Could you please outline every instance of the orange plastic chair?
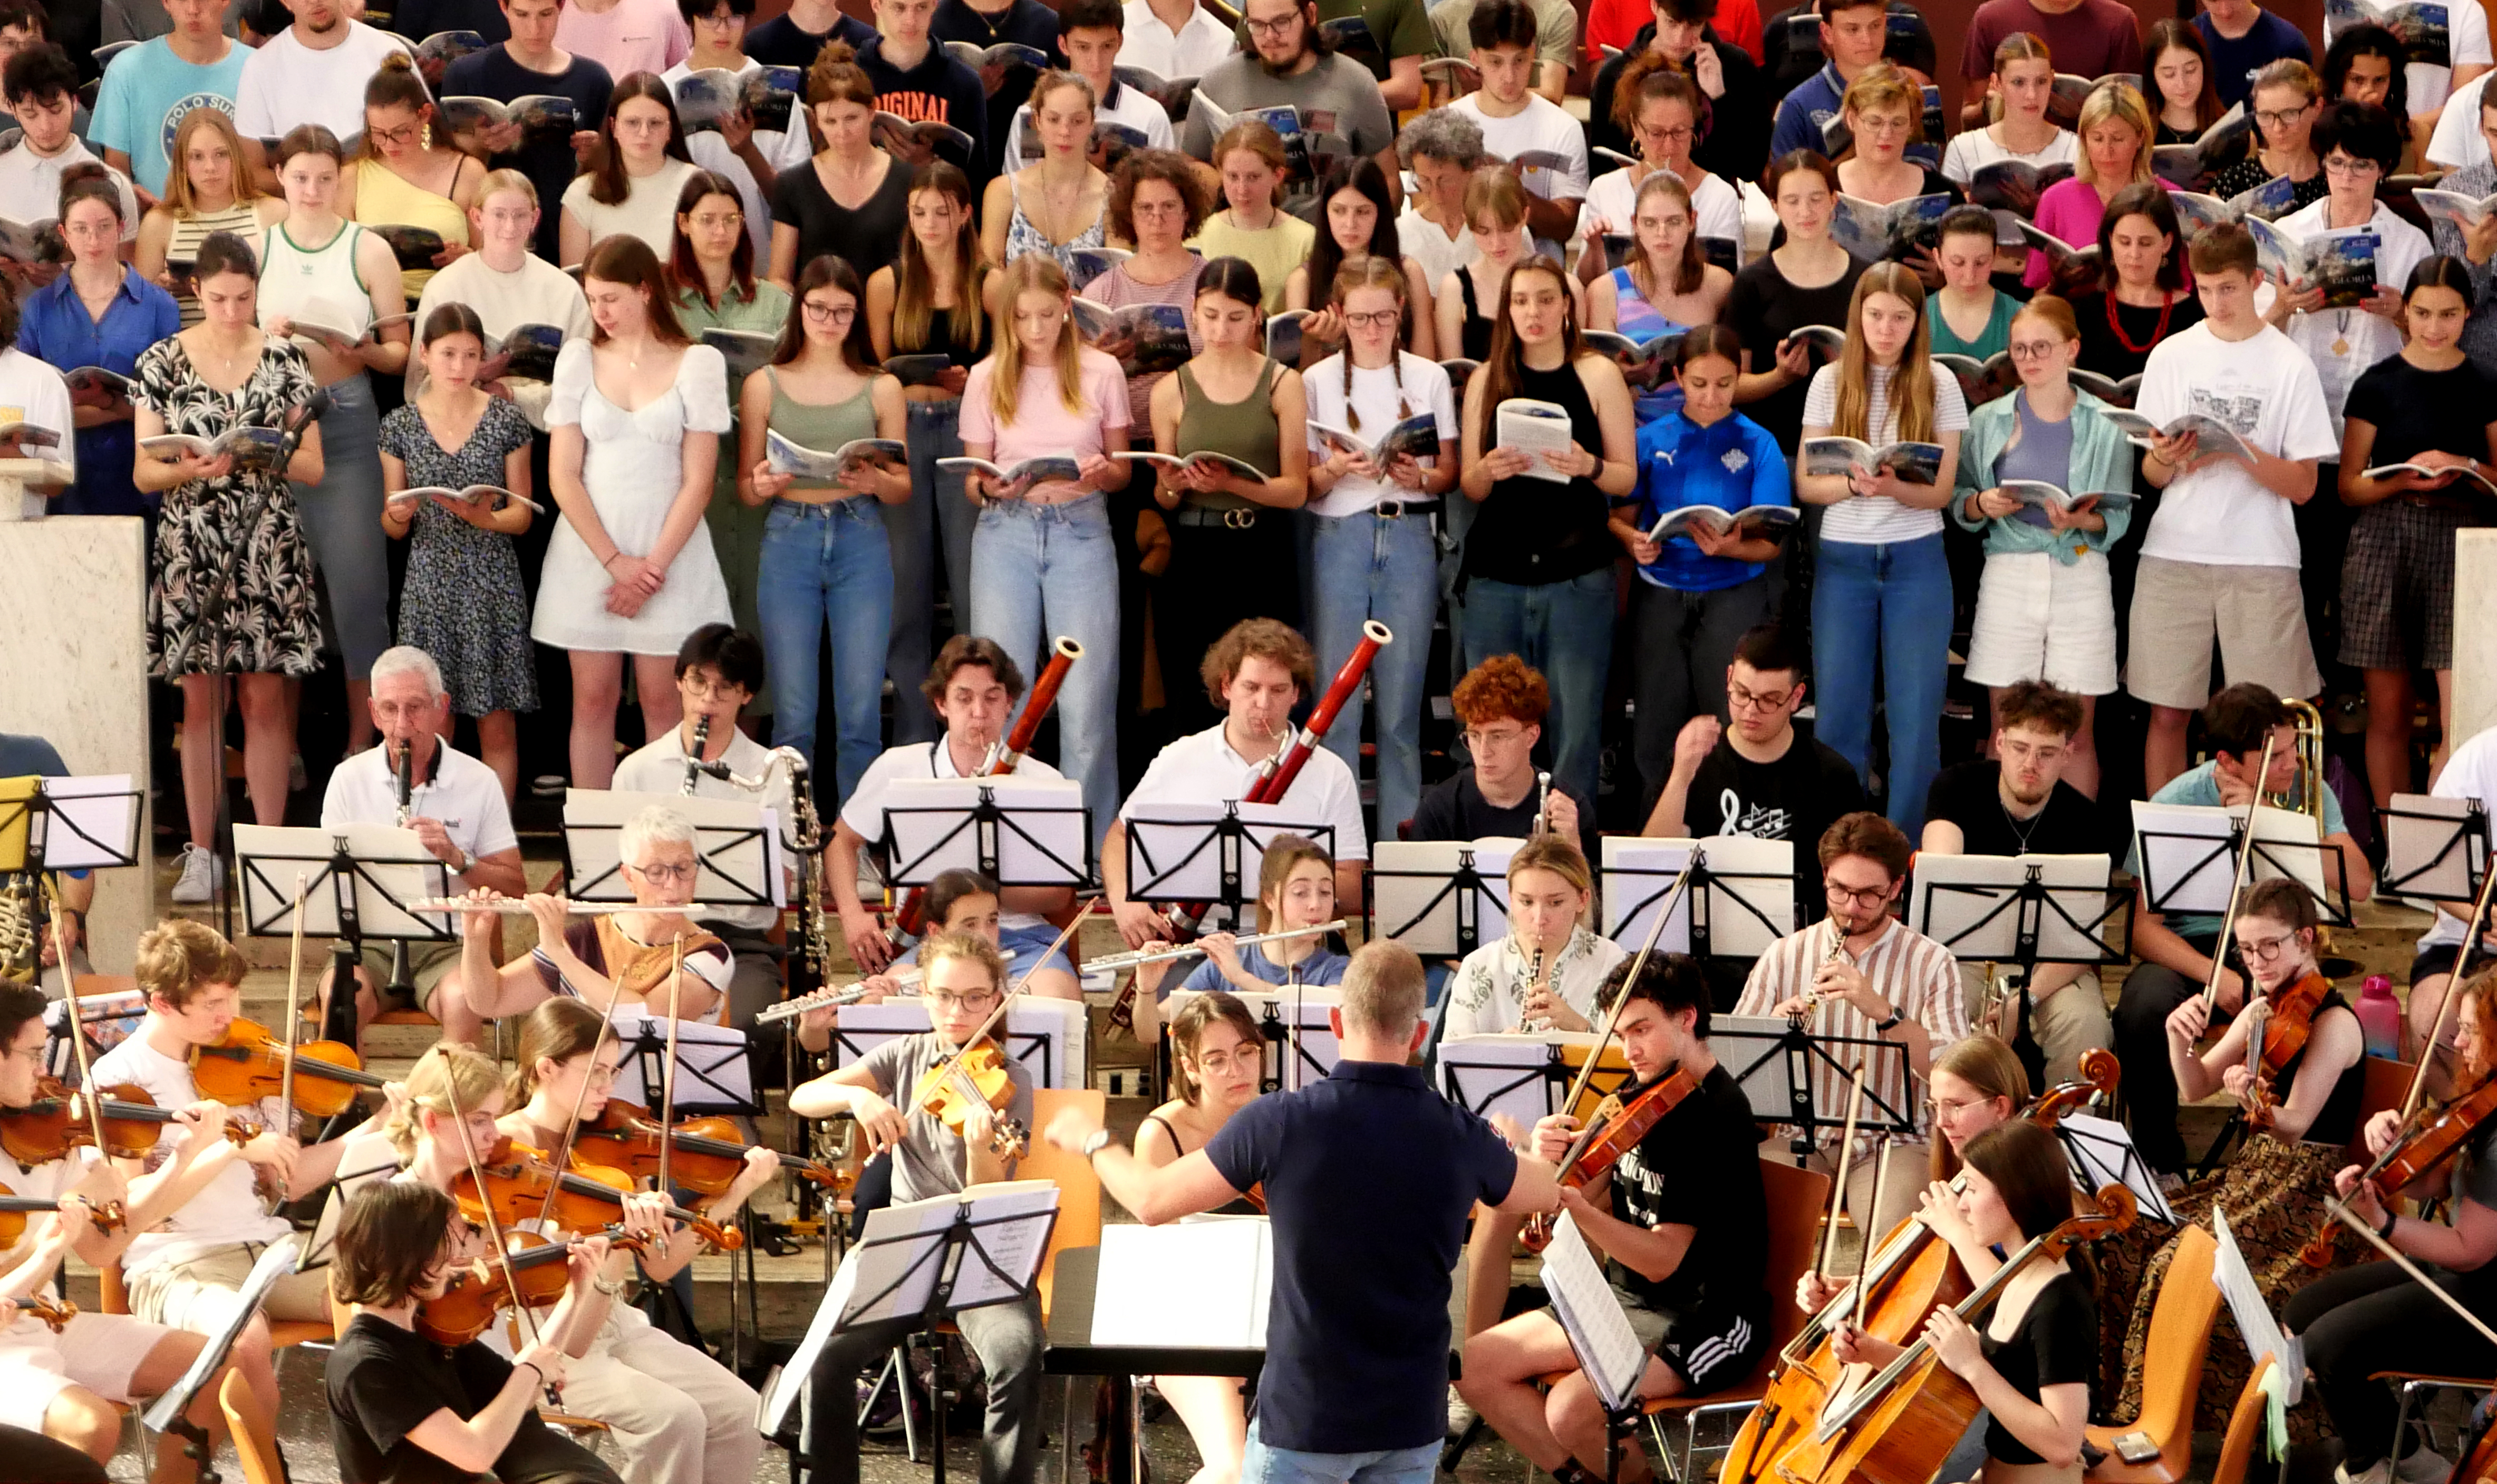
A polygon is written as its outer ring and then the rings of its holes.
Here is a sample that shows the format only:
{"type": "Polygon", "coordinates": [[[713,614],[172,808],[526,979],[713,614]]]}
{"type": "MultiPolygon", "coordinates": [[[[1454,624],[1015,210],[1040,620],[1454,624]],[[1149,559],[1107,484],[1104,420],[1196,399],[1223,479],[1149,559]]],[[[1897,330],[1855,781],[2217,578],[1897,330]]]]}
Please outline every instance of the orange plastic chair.
{"type": "Polygon", "coordinates": [[[2243,1388],[2228,1422],[2220,1454],[2212,1478],[2212,1484],[2243,1484],[2263,1426],[2265,1399],[2261,1386],[2275,1366],[2275,1359],[2267,1352],[2243,1388]]]}
{"type": "MultiPolygon", "coordinates": [[[[227,1422],[246,1484],[287,1484],[287,1476],[273,1438],[263,1435],[253,1422],[248,1386],[241,1373],[230,1370],[219,1385],[218,1403],[227,1422]]],[[[163,1439],[158,1446],[175,1446],[174,1438],[163,1439]]]]}
{"type": "Polygon", "coordinates": [[[2211,1333],[2222,1296],[2213,1278],[2216,1245],[2211,1233],[2197,1226],[2186,1227],[2156,1300],[2146,1352],[2142,1410],[2134,1425],[2124,1428],[2090,1426],[2086,1440],[2108,1455],[2085,1475],[2090,1484],[2175,1484],[2185,1478],[2191,1459],[2193,1420],[2211,1333]],[[2147,1435],[2160,1448],[2159,1456],[2141,1465],[2126,1465],[2115,1454],[2114,1437],[2138,1431],[2147,1435]]]}

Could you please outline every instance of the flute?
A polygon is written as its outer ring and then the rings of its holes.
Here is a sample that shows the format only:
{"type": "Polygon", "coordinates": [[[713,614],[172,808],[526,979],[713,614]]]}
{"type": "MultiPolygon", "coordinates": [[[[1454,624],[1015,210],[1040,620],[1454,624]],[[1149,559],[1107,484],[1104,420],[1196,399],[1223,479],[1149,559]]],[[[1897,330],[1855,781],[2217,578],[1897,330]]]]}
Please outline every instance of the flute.
{"type": "MultiPolygon", "coordinates": [[[[765,1024],[794,1018],[817,1008],[851,1004],[869,993],[867,979],[844,986],[825,989],[767,1007],[753,1016],[754,1024],[765,1024]]],[[[920,964],[896,964],[885,976],[897,987],[906,987],[918,984],[924,975],[920,964]]],[[[1000,952],[1000,960],[1011,963],[1016,957],[1016,950],[1007,949],[1000,952]]]]}
{"type": "MultiPolygon", "coordinates": [[[[1163,945],[1159,947],[1111,955],[1088,961],[1084,965],[1085,972],[1117,971],[1199,955],[1205,951],[1200,943],[1163,945]]],[[[1305,927],[1238,936],[1234,944],[1241,946],[1342,931],[1346,925],[1345,919],[1305,927]]]]}
{"type": "MultiPolygon", "coordinates": [[[[522,900],[506,898],[482,902],[457,898],[419,899],[407,904],[403,910],[413,913],[433,913],[452,914],[478,911],[516,916],[534,915],[522,900]]],[[[694,917],[700,909],[691,903],[675,906],[653,905],[629,902],[588,902],[565,901],[564,908],[568,915],[609,915],[628,913],[644,913],[694,917]]]]}

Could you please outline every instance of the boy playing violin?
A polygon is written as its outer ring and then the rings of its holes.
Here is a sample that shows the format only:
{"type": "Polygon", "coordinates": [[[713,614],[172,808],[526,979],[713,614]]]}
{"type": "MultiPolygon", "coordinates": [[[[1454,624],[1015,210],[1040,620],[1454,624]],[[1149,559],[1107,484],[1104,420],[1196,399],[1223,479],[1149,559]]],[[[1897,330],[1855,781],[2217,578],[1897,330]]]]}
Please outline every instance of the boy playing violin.
{"type": "MultiPolygon", "coordinates": [[[[1760,1135],[1745,1094],[1709,1050],[1712,1001],[1700,964],[1684,954],[1652,956],[1634,981],[1625,984],[1629,965],[1615,968],[1597,994],[1598,1010],[1627,994],[1615,1031],[1635,1082],[1621,1094],[1625,1103],[1665,1076],[1686,1075],[1697,1084],[1592,1184],[1574,1185],[1565,1170],[1559,1205],[1595,1247],[1611,1257],[1612,1289],[1650,1356],[1640,1393],[1651,1398],[1713,1391],[1747,1376],[1770,1339],[1765,1286],[1766,1213],[1757,1148],[1760,1135]]],[[[1603,1404],[1576,1365],[1566,1335],[1552,1311],[1537,1310],[1473,1335],[1466,1342],[1460,1395],[1514,1447],[1566,1484],[1608,1477],[1603,1404]],[[1546,1394],[1537,1390],[1538,1376],[1571,1371],[1546,1394]]],[[[1535,1156],[1557,1163],[1566,1158],[1580,1123],[1566,1113],[1540,1119],[1533,1131],[1535,1156]]],[[[1632,1484],[1650,1474],[1635,1445],[1621,1456],[1619,1478],[1632,1484]]]]}
{"type": "MultiPolygon", "coordinates": [[[[203,1337],[126,1315],[77,1312],[57,1331],[28,1310],[71,1251],[94,1267],[109,1265],[130,1244],[131,1236],[170,1214],[174,1190],[191,1164],[231,1163],[236,1150],[223,1139],[185,1140],[182,1152],[154,1174],[130,1183],[92,1147],[69,1147],[29,1166],[0,1148],[0,1186],[16,1197],[56,1202],[56,1213],[29,1214],[15,1244],[0,1252],[0,1425],[37,1431],[107,1464],[116,1455],[122,1431],[116,1405],[159,1395],[186,1372],[204,1343],[203,1337]]],[[[0,1116],[30,1108],[42,1097],[45,995],[33,987],[0,983],[0,1116]]],[[[224,1431],[213,1380],[199,1393],[187,1415],[217,1441],[224,1431]]],[[[159,1447],[152,1478],[160,1484],[196,1477],[196,1466],[175,1447],[159,1447]]],[[[177,1124],[216,1130],[225,1116],[221,1106],[207,1101],[179,1110],[177,1124]]]]}
{"type": "MultiPolygon", "coordinates": [[[[1014,1058],[1002,1058],[1011,1092],[1002,1108],[971,1108],[958,1131],[909,1100],[920,1080],[963,1049],[997,1008],[1006,991],[1006,968],[997,949],[983,936],[939,931],[921,945],[922,994],[932,1030],[886,1040],[858,1061],[798,1087],[790,1096],[791,1115],[807,1119],[851,1115],[877,1153],[893,1151],[894,1198],[908,1203],[1011,1178],[1019,1150],[999,1148],[996,1135],[1003,1119],[1028,1130],[1033,1107],[1032,1075],[1014,1058]]],[[[988,1406],[980,1473],[982,1484],[1027,1484],[1033,1476],[1040,1434],[1034,1410],[1040,1377],[1041,1329],[1036,1297],[963,1310],[956,1322],[987,1373],[988,1406]]],[[[880,1361],[919,1321],[901,1319],[840,1333],[825,1347],[810,1377],[806,1448],[809,1476],[829,1484],[856,1484],[859,1476],[856,1386],[864,1367],[880,1361]]]]}
{"type": "MultiPolygon", "coordinates": [[[[293,1132],[293,1114],[272,1097],[239,1110],[265,1130],[241,1148],[239,1160],[205,1149],[174,1179],[162,1199],[170,1218],[133,1236],[122,1259],[133,1315],[201,1335],[220,1333],[237,1310],[240,1287],[267,1246],[295,1238],[292,1225],[270,1210],[271,1199],[296,1200],[328,1184],[336,1172],[344,1139],[303,1147],[293,1132]]],[[[139,1031],[94,1061],[92,1075],[98,1087],[138,1086],[160,1107],[188,1109],[201,1102],[191,1064],[198,1050],[221,1045],[237,1017],[246,963],[228,941],[201,923],[174,919],[149,930],[137,944],[135,973],[149,1006],[139,1031]]],[[[324,1276],[309,1271],[276,1281],[234,1347],[234,1365],[246,1377],[263,1424],[273,1429],[279,1404],[269,1319],[329,1320],[324,1276]]],[[[125,1177],[136,1179],[154,1160],[187,1157],[189,1145],[218,1137],[205,1120],[169,1131],[148,1161],[119,1161],[125,1177]]]]}

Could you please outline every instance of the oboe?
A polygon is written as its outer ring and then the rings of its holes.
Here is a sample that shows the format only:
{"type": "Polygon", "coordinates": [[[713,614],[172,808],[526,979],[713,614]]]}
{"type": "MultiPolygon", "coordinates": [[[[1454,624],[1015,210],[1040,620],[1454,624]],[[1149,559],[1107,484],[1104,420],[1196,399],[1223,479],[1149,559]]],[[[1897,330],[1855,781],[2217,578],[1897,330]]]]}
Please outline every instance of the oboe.
{"type": "MultiPolygon", "coordinates": [[[[1527,981],[1521,995],[1521,1003],[1531,996],[1535,987],[1542,980],[1545,952],[1539,942],[1533,950],[1527,981]]],[[[1549,1022],[1540,1016],[1522,1019],[1522,1028],[1531,1031],[1542,1031],[1550,1028],[1549,1022]]]]}

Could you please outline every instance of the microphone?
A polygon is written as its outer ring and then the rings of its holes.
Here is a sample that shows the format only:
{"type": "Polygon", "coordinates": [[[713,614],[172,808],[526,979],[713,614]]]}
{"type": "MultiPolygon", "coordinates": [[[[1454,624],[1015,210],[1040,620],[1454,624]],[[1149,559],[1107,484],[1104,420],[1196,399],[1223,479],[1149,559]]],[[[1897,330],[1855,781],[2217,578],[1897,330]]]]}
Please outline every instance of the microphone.
{"type": "Polygon", "coordinates": [[[290,427],[302,428],[318,422],[332,409],[332,398],[327,389],[315,388],[306,398],[294,409],[290,422],[290,427]]]}

